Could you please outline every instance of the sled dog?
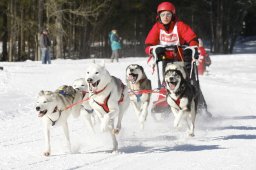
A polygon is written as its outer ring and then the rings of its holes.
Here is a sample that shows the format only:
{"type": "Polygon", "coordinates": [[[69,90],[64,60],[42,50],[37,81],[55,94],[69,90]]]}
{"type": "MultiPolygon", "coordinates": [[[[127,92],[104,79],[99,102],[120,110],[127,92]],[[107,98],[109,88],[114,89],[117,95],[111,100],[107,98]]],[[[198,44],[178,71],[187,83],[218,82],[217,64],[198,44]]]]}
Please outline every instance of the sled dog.
{"type": "Polygon", "coordinates": [[[137,64],[130,64],[126,69],[126,79],[128,88],[130,93],[129,92],[130,101],[134,109],[139,122],[142,129],[144,128],[144,123],[146,120],[148,113],[148,108],[150,100],[151,94],[149,93],[143,93],[143,90],[150,90],[152,89],[151,84],[151,82],[147,77],[144,71],[143,67],[137,64]]]}
{"type": "Polygon", "coordinates": [[[50,128],[53,126],[62,126],[64,132],[67,145],[67,146],[70,152],[71,151],[71,147],[68,127],[67,120],[70,114],[72,113],[73,117],[78,117],[80,114],[81,104],[74,105],[74,106],[70,108],[66,108],[77,102],[81,100],[82,100],[82,93],[74,89],[73,87],[69,86],[62,86],[54,92],[50,91],[40,91],[37,98],[36,106],[36,110],[38,113],[38,117],[42,117],[44,135],[45,137],[45,149],[43,154],[48,157],[51,153],[50,136],[50,128]]]}
{"type": "Polygon", "coordinates": [[[171,109],[174,114],[175,119],[174,120],[174,127],[178,127],[181,121],[183,117],[186,122],[188,127],[188,135],[190,136],[194,136],[194,132],[196,113],[197,104],[196,97],[196,92],[194,86],[191,85],[187,79],[186,81],[186,73],[184,68],[179,61],[176,63],[172,63],[166,66],[165,73],[164,77],[166,85],[167,93],[167,101],[171,109]]]}
{"type": "Polygon", "coordinates": [[[86,72],[85,79],[87,82],[89,94],[89,99],[90,97],[89,103],[92,108],[97,115],[100,121],[101,125],[101,131],[108,131],[110,132],[113,144],[113,152],[118,150],[118,144],[116,136],[119,132],[121,128],[121,123],[125,110],[128,108],[129,104],[128,87],[123,84],[121,80],[115,77],[110,75],[110,73],[106,70],[104,66],[97,64],[92,63],[87,69],[86,72]]]}
{"type": "Polygon", "coordinates": [[[73,85],[72,83],[73,88],[79,91],[83,94],[83,98],[84,102],[82,103],[81,112],[81,116],[84,120],[89,129],[93,132],[94,132],[94,126],[97,120],[97,118],[93,110],[89,104],[89,96],[88,87],[86,82],[84,78],[80,78],[75,80],[74,79],[73,85]]]}

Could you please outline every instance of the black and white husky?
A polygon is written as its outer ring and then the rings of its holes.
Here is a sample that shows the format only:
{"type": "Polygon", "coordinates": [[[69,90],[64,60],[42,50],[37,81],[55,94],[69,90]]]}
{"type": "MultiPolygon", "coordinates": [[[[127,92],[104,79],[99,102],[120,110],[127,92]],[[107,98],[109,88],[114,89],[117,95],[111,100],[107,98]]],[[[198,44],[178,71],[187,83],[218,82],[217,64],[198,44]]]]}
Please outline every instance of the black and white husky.
{"type": "Polygon", "coordinates": [[[127,85],[130,91],[129,95],[131,103],[134,109],[139,122],[142,129],[144,128],[144,123],[147,119],[149,102],[150,102],[151,93],[146,93],[142,91],[145,90],[150,90],[152,89],[151,84],[151,82],[147,77],[144,71],[143,67],[137,64],[130,64],[126,69],[126,77],[127,85]]]}
{"type": "Polygon", "coordinates": [[[89,97],[90,98],[89,103],[92,108],[97,115],[100,121],[101,125],[101,131],[107,131],[111,134],[113,145],[113,151],[116,151],[118,148],[118,144],[116,136],[119,132],[121,128],[121,123],[124,113],[128,107],[130,102],[129,99],[127,86],[123,84],[121,80],[115,77],[110,75],[110,74],[106,69],[104,65],[101,65],[92,63],[86,70],[85,79],[88,85],[89,97]]]}
{"type": "Polygon", "coordinates": [[[174,127],[178,127],[182,119],[187,123],[188,129],[188,135],[190,136],[194,136],[195,120],[196,116],[197,104],[196,93],[195,89],[186,78],[187,78],[185,70],[181,63],[176,62],[178,63],[172,63],[167,65],[165,69],[165,73],[164,77],[166,85],[167,93],[167,101],[170,106],[175,118],[174,121],[174,127]]]}

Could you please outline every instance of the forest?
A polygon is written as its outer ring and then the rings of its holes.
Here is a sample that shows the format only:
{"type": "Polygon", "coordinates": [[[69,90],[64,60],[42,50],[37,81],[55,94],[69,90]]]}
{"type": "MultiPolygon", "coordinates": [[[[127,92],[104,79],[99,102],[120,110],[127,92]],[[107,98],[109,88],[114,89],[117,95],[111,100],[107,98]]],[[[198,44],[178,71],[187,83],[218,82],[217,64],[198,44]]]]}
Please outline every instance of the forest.
{"type": "MultiPolygon", "coordinates": [[[[21,61],[30,60],[35,61],[40,60],[40,56],[39,39],[41,31],[46,28],[49,30],[49,35],[52,42],[51,51],[52,58],[74,59],[91,58],[109,58],[111,51],[108,38],[109,32],[114,28],[118,30],[119,34],[122,38],[122,43],[123,47],[122,52],[122,57],[142,56],[146,55],[144,51],[144,42],[147,35],[156,20],[156,9],[161,0],[0,0],[0,40],[1,48],[0,61],[21,61]]],[[[211,53],[220,54],[231,54],[238,36],[256,35],[256,28],[254,27],[256,20],[256,0],[173,0],[171,2],[175,5],[178,18],[191,26],[198,36],[204,40],[209,48],[211,53]]]]}

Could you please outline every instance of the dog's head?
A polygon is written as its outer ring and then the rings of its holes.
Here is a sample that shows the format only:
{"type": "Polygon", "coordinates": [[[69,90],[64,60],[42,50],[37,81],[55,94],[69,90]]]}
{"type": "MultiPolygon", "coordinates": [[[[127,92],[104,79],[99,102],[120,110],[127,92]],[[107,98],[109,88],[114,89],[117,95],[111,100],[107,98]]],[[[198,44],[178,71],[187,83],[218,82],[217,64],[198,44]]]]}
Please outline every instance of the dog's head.
{"type": "Polygon", "coordinates": [[[127,81],[128,81],[134,84],[138,82],[142,79],[145,78],[145,73],[143,67],[137,64],[133,64],[129,65],[126,69],[126,77],[127,81]]]}
{"type": "Polygon", "coordinates": [[[95,92],[101,90],[106,87],[107,84],[111,81],[111,77],[109,73],[105,68],[104,66],[98,64],[94,64],[94,63],[87,68],[85,76],[85,81],[87,82],[88,88],[90,92],[95,92]]]}
{"type": "Polygon", "coordinates": [[[36,105],[36,111],[38,111],[38,117],[41,117],[50,112],[50,113],[53,112],[53,111],[56,106],[55,102],[54,102],[56,99],[56,93],[49,91],[40,91],[40,93],[38,95],[36,105]]]}
{"type": "Polygon", "coordinates": [[[174,92],[176,92],[179,88],[183,80],[184,81],[186,78],[186,73],[183,67],[179,65],[171,64],[170,64],[165,68],[165,72],[164,79],[166,83],[166,87],[169,91],[174,92]]]}
{"type": "Polygon", "coordinates": [[[75,80],[74,79],[73,85],[72,83],[73,88],[78,90],[79,91],[85,91],[89,88],[88,87],[84,78],[80,78],[75,80]]]}

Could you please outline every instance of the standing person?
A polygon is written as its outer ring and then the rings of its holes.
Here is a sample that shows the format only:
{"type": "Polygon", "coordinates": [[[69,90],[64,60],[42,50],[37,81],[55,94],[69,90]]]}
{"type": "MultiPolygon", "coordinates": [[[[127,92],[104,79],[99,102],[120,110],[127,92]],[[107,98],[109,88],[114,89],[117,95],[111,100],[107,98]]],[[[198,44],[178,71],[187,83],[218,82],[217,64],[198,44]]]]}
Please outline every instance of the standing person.
{"type": "Polygon", "coordinates": [[[51,64],[51,60],[49,52],[51,44],[51,43],[48,36],[48,30],[46,29],[44,29],[41,34],[40,38],[40,42],[41,54],[42,64],[47,64],[48,61],[48,64],[51,64]]]}
{"type": "Polygon", "coordinates": [[[207,65],[209,67],[211,64],[211,60],[208,53],[206,51],[204,47],[203,42],[201,38],[198,38],[199,43],[199,47],[198,50],[200,54],[199,56],[198,63],[198,73],[199,75],[203,75],[206,70],[207,65]]]}
{"type": "Polygon", "coordinates": [[[121,45],[120,40],[121,42],[121,38],[118,36],[117,31],[118,30],[114,29],[109,33],[109,38],[111,46],[112,52],[111,58],[111,62],[115,61],[114,60],[115,58],[117,62],[118,62],[120,55],[121,45]]]}
{"type": "MultiPolygon", "coordinates": [[[[146,46],[145,51],[148,55],[152,55],[152,47],[156,45],[170,46],[172,45],[177,47],[176,51],[167,50],[163,47],[158,47],[154,50],[157,56],[157,61],[163,61],[163,71],[168,61],[169,62],[180,61],[184,61],[185,66],[188,74],[189,72],[190,74],[192,58],[192,54],[191,50],[182,51],[181,45],[198,46],[198,41],[197,36],[194,32],[190,27],[190,26],[179,20],[177,16],[175,7],[172,3],[168,2],[163,2],[158,5],[157,10],[157,20],[148,34],[145,41],[146,46]]],[[[160,94],[158,100],[163,102],[159,103],[156,101],[157,104],[155,108],[153,106],[153,112],[158,112],[158,108],[162,112],[163,107],[166,107],[167,103],[166,100],[162,100],[166,94],[166,89],[161,87],[160,94]]],[[[205,107],[207,109],[206,103],[203,99],[203,94],[198,86],[198,90],[202,100],[200,101],[205,107]]],[[[192,79],[191,81],[192,85],[194,83],[192,79]]]]}

